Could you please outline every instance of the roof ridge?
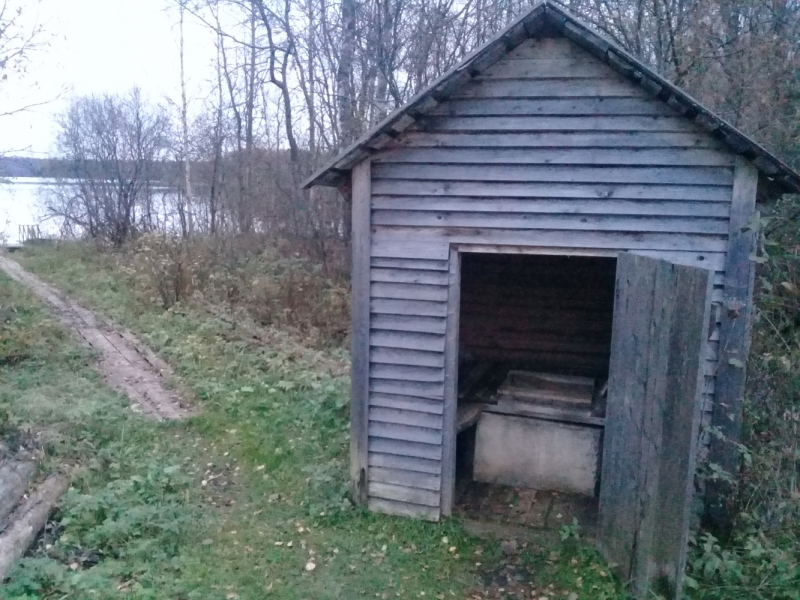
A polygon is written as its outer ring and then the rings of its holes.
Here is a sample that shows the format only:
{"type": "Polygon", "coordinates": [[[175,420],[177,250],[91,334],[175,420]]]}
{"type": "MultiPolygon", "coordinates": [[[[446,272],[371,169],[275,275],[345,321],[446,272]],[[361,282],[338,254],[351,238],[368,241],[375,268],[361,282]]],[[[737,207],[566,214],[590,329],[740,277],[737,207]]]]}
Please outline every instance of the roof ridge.
{"type": "Polygon", "coordinates": [[[750,160],[775,188],[784,192],[800,192],[800,174],[761,145],[704,106],[687,93],[640,61],[607,36],[582,20],[564,5],[554,0],[538,0],[532,7],[485,43],[471,52],[457,64],[369,130],[303,183],[304,188],[316,185],[338,185],[353,165],[385,146],[417,120],[447,99],[451,93],[488,68],[525,40],[533,37],[548,25],[554,26],[560,34],[578,45],[634,83],[646,89],[654,99],[667,103],[684,117],[695,122],[709,134],[726,144],[733,152],[750,160]]]}

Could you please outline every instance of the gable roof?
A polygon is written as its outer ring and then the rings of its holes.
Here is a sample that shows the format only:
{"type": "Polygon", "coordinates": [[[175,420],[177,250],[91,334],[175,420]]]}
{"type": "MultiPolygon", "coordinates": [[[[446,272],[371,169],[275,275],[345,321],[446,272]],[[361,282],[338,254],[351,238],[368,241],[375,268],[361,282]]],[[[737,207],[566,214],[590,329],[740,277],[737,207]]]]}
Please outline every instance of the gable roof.
{"type": "Polygon", "coordinates": [[[800,193],[800,175],[790,167],[759,144],[700,104],[685,92],[652,70],[619,46],[594,30],[564,7],[551,0],[539,0],[528,13],[515,21],[485,44],[471,53],[459,64],[441,76],[402,107],[390,114],[308,179],[302,187],[341,185],[354,165],[386,145],[416,121],[447,100],[454,91],[488,68],[524,41],[550,28],[576,43],[634,83],[646,89],[653,97],[670,105],[686,118],[694,121],[711,135],[725,143],[731,151],[750,160],[765,178],[771,193],[800,193]]]}

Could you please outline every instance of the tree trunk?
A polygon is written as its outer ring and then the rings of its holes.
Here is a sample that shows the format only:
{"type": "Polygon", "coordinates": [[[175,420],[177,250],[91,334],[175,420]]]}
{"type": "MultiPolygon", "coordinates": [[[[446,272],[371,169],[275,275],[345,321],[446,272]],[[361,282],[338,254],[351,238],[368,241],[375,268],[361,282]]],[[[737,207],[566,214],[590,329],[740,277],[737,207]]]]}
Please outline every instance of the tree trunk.
{"type": "Polygon", "coordinates": [[[341,5],[342,38],[337,75],[337,94],[340,137],[340,147],[344,148],[355,139],[354,104],[352,81],[352,74],[356,40],[356,0],[342,0],[341,5]]]}
{"type": "Polygon", "coordinates": [[[33,461],[17,460],[12,459],[0,465],[0,531],[2,531],[7,518],[23,496],[27,488],[28,483],[35,469],[35,464],[33,461]]]}
{"type": "Polygon", "coordinates": [[[5,579],[17,561],[22,558],[36,538],[39,532],[44,526],[54,506],[58,500],[67,490],[70,482],[69,477],[61,473],[57,473],[47,478],[36,490],[22,507],[15,513],[12,523],[0,536],[0,581],[5,579]]]}

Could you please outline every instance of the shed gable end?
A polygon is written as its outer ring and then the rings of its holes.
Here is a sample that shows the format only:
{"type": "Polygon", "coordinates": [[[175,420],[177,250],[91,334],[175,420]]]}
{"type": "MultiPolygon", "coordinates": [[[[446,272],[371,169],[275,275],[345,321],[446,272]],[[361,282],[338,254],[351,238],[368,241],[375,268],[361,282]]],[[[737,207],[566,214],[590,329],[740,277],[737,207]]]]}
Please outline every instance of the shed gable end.
{"type": "MultiPolygon", "coordinates": [[[[735,157],[713,137],[565,38],[530,39],[449,96],[448,100],[371,158],[368,495],[370,507],[386,512],[438,517],[443,486],[442,473],[448,283],[447,273],[451,244],[467,251],[515,251],[611,256],[628,251],[714,271],[715,302],[721,301],[729,233],[735,157]]],[[[706,405],[710,410],[719,332],[713,331],[707,349],[706,405]]]]}

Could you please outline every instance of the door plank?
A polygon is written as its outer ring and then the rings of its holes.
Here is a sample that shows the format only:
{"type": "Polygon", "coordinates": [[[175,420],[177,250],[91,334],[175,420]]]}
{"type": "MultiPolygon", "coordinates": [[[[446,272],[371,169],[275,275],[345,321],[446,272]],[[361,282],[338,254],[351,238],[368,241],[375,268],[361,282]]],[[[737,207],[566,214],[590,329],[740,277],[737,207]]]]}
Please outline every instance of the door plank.
{"type": "Polygon", "coordinates": [[[709,324],[712,278],[708,271],[629,254],[619,256],[600,500],[600,521],[597,544],[606,559],[619,565],[622,576],[631,581],[631,590],[636,598],[650,598],[652,591],[676,599],[681,597],[698,437],[702,409],[703,373],[702,360],[709,324]]]}

